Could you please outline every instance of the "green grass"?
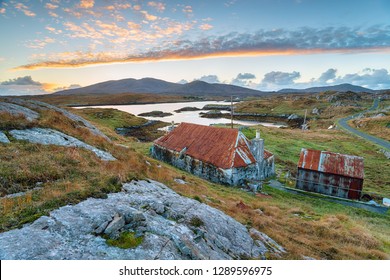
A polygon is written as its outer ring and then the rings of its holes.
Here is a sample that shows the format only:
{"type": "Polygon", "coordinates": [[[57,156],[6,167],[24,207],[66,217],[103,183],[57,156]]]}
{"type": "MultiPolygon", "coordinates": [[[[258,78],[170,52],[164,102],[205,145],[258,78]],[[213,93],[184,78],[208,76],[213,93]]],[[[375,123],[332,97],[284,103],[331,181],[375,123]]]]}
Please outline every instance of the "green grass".
{"type": "Polygon", "coordinates": [[[117,248],[126,249],[134,248],[140,245],[143,241],[143,236],[137,237],[135,237],[135,233],[131,232],[122,232],[119,237],[118,239],[112,239],[108,238],[106,239],[106,243],[110,246],[119,247],[117,248]]]}
{"type": "Polygon", "coordinates": [[[72,111],[92,121],[113,129],[123,127],[136,126],[141,125],[147,122],[147,120],[125,112],[116,109],[112,109],[106,108],[105,109],[99,108],[86,108],[82,109],[76,109],[72,111]]]}
{"type": "MultiPolygon", "coordinates": [[[[265,148],[275,154],[276,158],[276,164],[283,169],[288,170],[294,175],[296,172],[301,148],[305,148],[328,151],[345,154],[360,156],[364,157],[364,166],[365,178],[363,188],[364,192],[372,192],[385,197],[390,197],[390,162],[379,150],[375,145],[340,130],[312,130],[306,131],[287,129],[278,129],[262,127],[258,127],[261,131],[261,137],[265,139],[265,148]]],[[[253,138],[256,128],[249,128],[242,131],[250,138],[253,138]]]]}

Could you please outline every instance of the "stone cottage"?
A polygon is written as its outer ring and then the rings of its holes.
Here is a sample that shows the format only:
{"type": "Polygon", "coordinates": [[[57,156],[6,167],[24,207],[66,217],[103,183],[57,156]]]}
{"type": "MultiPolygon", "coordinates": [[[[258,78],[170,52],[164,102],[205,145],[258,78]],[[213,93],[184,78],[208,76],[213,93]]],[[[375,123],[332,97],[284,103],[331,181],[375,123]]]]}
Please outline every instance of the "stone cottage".
{"type": "Polygon", "coordinates": [[[165,135],[154,141],[154,145],[151,149],[151,153],[154,158],[158,159],[198,176],[211,181],[231,185],[243,185],[248,182],[261,180],[273,175],[275,170],[274,163],[274,156],[271,152],[264,150],[264,140],[260,138],[260,133],[256,132],[256,138],[251,141],[247,139],[243,133],[236,129],[222,128],[186,123],[181,123],[180,125],[165,135]]]}

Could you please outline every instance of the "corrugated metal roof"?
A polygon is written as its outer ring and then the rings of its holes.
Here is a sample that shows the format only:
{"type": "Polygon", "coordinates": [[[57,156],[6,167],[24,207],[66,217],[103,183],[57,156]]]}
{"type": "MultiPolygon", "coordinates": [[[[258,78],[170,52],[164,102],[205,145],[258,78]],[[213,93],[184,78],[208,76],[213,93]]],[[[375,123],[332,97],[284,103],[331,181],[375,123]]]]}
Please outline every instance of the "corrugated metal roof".
{"type": "Polygon", "coordinates": [[[250,150],[248,141],[244,135],[236,129],[212,127],[188,123],[182,123],[168,134],[154,141],[154,143],[167,149],[179,152],[186,148],[185,154],[202,161],[224,169],[228,169],[234,167],[243,167],[255,162],[255,159],[250,150]]]}
{"type": "Polygon", "coordinates": [[[301,151],[300,158],[298,163],[298,167],[301,168],[327,173],[335,174],[344,176],[349,177],[363,179],[364,177],[364,169],[363,158],[355,156],[342,154],[316,150],[307,149],[303,148],[301,151]]]}

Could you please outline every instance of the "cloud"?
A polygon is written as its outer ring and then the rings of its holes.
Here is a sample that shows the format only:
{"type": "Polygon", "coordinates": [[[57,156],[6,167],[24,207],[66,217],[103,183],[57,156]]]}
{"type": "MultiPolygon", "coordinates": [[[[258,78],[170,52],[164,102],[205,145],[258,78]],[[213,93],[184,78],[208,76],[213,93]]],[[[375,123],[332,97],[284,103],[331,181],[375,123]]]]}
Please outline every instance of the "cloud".
{"type": "Polygon", "coordinates": [[[257,77],[253,74],[249,73],[240,73],[237,75],[237,79],[254,79],[257,77]]]}
{"type": "Polygon", "coordinates": [[[368,87],[374,89],[390,88],[390,72],[386,69],[375,69],[367,68],[358,73],[348,74],[335,78],[333,84],[348,83],[361,86],[368,87]]]}
{"type": "Polygon", "coordinates": [[[45,7],[48,9],[53,10],[58,8],[60,6],[56,5],[55,5],[51,3],[46,3],[45,7]]]}
{"type": "Polygon", "coordinates": [[[176,83],[181,84],[186,84],[189,82],[187,80],[183,79],[182,79],[176,83]]]}
{"type": "Polygon", "coordinates": [[[87,23],[85,21],[83,24],[79,25],[72,22],[66,22],[63,24],[66,30],[71,31],[71,33],[67,35],[72,38],[85,38],[98,39],[102,39],[104,36],[94,28],[87,23]]]}
{"type": "Polygon", "coordinates": [[[79,7],[85,9],[89,9],[94,7],[94,0],[80,0],[80,2],[79,7]]]}
{"type": "Polygon", "coordinates": [[[200,25],[199,29],[206,31],[211,29],[214,27],[211,25],[206,23],[201,25],[200,25]]]}
{"type": "Polygon", "coordinates": [[[21,3],[17,3],[15,6],[16,9],[22,12],[27,16],[31,17],[35,17],[36,15],[35,13],[30,10],[29,9],[27,6],[21,3]]]}
{"type": "Polygon", "coordinates": [[[161,2],[157,2],[151,1],[152,2],[148,2],[148,6],[150,6],[156,8],[157,11],[162,12],[165,10],[165,6],[167,5],[161,2]]]}
{"type": "Polygon", "coordinates": [[[54,34],[58,34],[57,35],[62,33],[62,30],[57,29],[50,26],[46,26],[45,29],[54,34]]]}
{"type": "Polygon", "coordinates": [[[49,94],[49,92],[45,91],[42,86],[26,85],[10,85],[8,86],[0,85],[0,96],[15,96],[34,95],[38,95],[49,94]]]}
{"type": "Polygon", "coordinates": [[[326,72],[322,73],[320,77],[318,78],[317,82],[322,83],[327,83],[327,82],[336,78],[336,75],[337,69],[329,68],[326,72]]]}
{"type": "Polygon", "coordinates": [[[28,41],[25,46],[28,48],[35,49],[40,49],[44,48],[47,44],[54,43],[55,43],[55,39],[48,37],[43,38],[45,39],[39,40],[41,39],[36,39],[32,41],[28,41]]]}
{"type": "Polygon", "coordinates": [[[223,4],[227,7],[229,7],[233,5],[238,1],[236,0],[233,0],[226,2],[223,4]]]}
{"type": "MultiPolygon", "coordinates": [[[[287,55],[335,53],[390,52],[390,25],[384,26],[374,26],[366,29],[342,27],[338,28],[330,27],[317,29],[305,27],[295,30],[286,30],[282,29],[272,30],[260,30],[254,33],[230,33],[225,35],[215,36],[210,36],[195,41],[187,40],[180,40],[176,41],[172,40],[170,44],[150,49],[144,52],[133,52],[123,56],[121,59],[102,54],[97,54],[91,57],[90,53],[86,53],[85,57],[80,56],[79,61],[62,59],[61,61],[43,61],[18,67],[15,69],[34,69],[46,67],[78,67],[102,63],[137,62],[171,60],[200,59],[218,57],[252,56],[269,55],[287,55]],[[98,60],[99,57],[104,59],[98,60]]],[[[150,34],[142,34],[148,36],[143,38],[150,39],[150,34]]],[[[152,38],[156,38],[155,34],[152,38]]]]}
{"type": "Polygon", "coordinates": [[[147,11],[141,11],[141,13],[142,13],[146,20],[150,21],[154,21],[158,19],[158,17],[154,15],[149,14],[147,11]]]}
{"type": "Polygon", "coordinates": [[[339,70],[331,68],[322,73],[319,78],[312,77],[309,82],[295,82],[300,77],[300,73],[295,71],[290,73],[286,72],[274,71],[266,74],[260,84],[252,84],[251,87],[263,90],[278,90],[282,88],[305,88],[325,86],[347,83],[372,89],[390,89],[390,72],[386,69],[375,69],[367,68],[355,73],[350,73],[337,76],[336,74],[339,70]]]}
{"type": "Polygon", "coordinates": [[[60,16],[54,12],[50,11],[48,13],[51,17],[56,18],[58,18],[60,16]]]}
{"type": "Polygon", "coordinates": [[[0,14],[5,14],[6,13],[6,9],[4,8],[0,8],[0,14]]]}
{"type": "Polygon", "coordinates": [[[80,88],[82,86],[78,84],[71,84],[70,86],[56,87],[51,90],[54,92],[65,90],[72,89],[80,88]]]}
{"type": "Polygon", "coordinates": [[[252,87],[256,85],[251,81],[254,79],[256,79],[256,77],[254,74],[248,73],[239,73],[236,78],[232,79],[231,84],[239,86],[250,87],[252,87]]]}
{"type": "Polygon", "coordinates": [[[296,71],[290,72],[292,73],[277,71],[271,71],[273,72],[266,73],[261,83],[263,84],[282,85],[288,85],[293,84],[296,79],[300,78],[300,73],[296,71]]]}
{"type": "Polygon", "coordinates": [[[11,95],[15,96],[30,95],[39,95],[53,93],[51,92],[62,90],[75,88],[79,88],[81,85],[73,84],[69,86],[60,87],[56,84],[47,83],[43,83],[33,80],[31,76],[27,76],[23,77],[19,77],[12,79],[7,80],[9,81],[4,81],[0,83],[0,96],[11,95]]]}
{"type": "Polygon", "coordinates": [[[186,6],[182,9],[183,12],[188,14],[193,13],[193,9],[192,6],[188,5],[186,6]]]}
{"type": "Polygon", "coordinates": [[[195,80],[203,81],[209,83],[220,83],[220,82],[219,78],[215,75],[204,75],[206,76],[202,76],[201,78],[195,80]]]}
{"type": "Polygon", "coordinates": [[[12,79],[7,80],[9,81],[4,81],[0,83],[0,85],[34,85],[39,86],[43,85],[39,82],[33,80],[31,76],[26,76],[24,77],[20,77],[12,79]]]}

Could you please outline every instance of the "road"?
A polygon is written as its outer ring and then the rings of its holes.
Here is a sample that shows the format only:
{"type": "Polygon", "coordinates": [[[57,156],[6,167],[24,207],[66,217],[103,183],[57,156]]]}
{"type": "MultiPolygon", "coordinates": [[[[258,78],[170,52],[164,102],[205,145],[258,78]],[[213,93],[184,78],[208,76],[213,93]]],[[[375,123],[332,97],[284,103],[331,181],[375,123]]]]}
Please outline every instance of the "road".
{"type": "Polygon", "coordinates": [[[374,110],[378,108],[379,103],[379,99],[375,99],[373,105],[370,109],[348,117],[340,119],[338,122],[339,126],[355,135],[356,135],[383,148],[390,150],[390,142],[380,138],[378,138],[355,129],[348,125],[348,121],[355,118],[360,115],[360,114],[365,112],[374,110]]]}

